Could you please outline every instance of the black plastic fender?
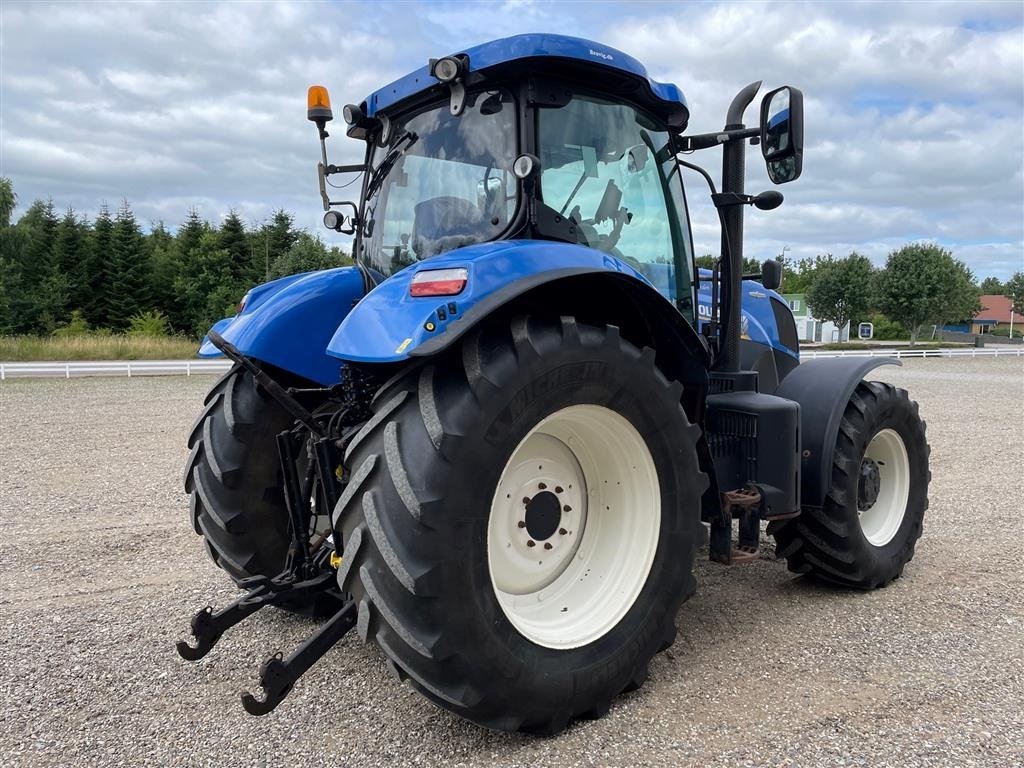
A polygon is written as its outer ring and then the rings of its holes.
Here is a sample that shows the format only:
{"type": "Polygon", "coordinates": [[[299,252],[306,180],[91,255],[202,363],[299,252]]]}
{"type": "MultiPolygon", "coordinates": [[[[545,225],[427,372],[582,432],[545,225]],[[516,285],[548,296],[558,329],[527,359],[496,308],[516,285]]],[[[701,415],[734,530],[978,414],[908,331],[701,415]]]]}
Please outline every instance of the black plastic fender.
{"type": "Polygon", "coordinates": [[[774,394],[795,401],[800,404],[801,444],[802,449],[801,472],[801,501],[803,507],[821,507],[830,486],[832,456],[842,417],[853,391],[868,372],[883,365],[903,365],[895,358],[851,358],[816,359],[801,364],[785,377],[774,394]]]}

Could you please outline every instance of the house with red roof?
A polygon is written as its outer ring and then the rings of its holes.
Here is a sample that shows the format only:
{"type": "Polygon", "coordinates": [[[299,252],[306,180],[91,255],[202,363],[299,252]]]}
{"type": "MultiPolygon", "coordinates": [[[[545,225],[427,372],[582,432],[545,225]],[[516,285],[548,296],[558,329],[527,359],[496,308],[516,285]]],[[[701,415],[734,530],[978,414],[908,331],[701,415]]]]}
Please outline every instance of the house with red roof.
{"type": "Polygon", "coordinates": [[[990,332],[998,327],[1010,327],[1011,321],[1015,330],[1024,331],[1024,315],[1012,311],[1011,301],[1007,296],[997,295],[981,295],[980,300],[982,309],[970,322],[972,333],[980,334],[990,332]]]}

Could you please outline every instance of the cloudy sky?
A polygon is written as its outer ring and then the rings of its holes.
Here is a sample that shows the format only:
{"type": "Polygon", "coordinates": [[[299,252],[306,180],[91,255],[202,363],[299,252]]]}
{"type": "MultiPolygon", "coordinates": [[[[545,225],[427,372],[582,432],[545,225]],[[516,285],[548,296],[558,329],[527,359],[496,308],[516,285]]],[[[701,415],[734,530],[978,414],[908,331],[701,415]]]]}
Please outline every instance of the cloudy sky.
{"type": "MultiPolygon", "coordinates": [[[[676,82],[688,96],[693,132],[719,129],[732,94],[749,81],[797,85],[805,92],[806,130],[804,173],[799,181],[782,188],[787,203],[772,213],[752,211],[747,217],[747,255],[763,258],[782,252],[798,257],[858,250],[880,263],[890,249],[911,240],[935,240],[950,248],[980,276],[1005,276],[1024,267],[1024,3],[637,3],[378,3],[346,2],[261,3],[25,2],[2,0],[0,17],[0,174],[12,178],[22,205],[47,196],[92,218],[100,201],[130,200],[142,221],[162,220],[175,228],[192,205],[213,222],[234,207],[247,221],[259,222],[280,206],[292,211],[300,224],[323,234],[315,178],[318,147],[313,127],[305,121],[305,88],[312,82],[329,86],[336,109],[435,57],[493,38],[522,32],[555,30],[599,41],[638,57],[657,79],[676,82]]],[[[698,253],[717,251],[718,227],[698,178],[688,186],[698,253]]],[[[332,162],[355,162],[359,146],[339,133],[331,146],[332,162]]],[[[756,152],[750,152],[749,191],[771,187],[756,152]]],[[[719,168],[719,158],[710,151],[697,156],[711,168],[719,168]]]]}

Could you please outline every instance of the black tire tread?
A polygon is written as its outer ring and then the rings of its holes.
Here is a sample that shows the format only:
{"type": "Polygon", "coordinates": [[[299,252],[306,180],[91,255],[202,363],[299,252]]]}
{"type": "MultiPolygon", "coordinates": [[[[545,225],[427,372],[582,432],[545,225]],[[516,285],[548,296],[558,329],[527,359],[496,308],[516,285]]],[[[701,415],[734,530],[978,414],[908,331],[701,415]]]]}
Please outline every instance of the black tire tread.
{"type": "MultiPolygon", "coordinates": [[[[422,494],[410,481],[405,429],[419,430],[418,442],[433,447],[435,461],[446,462],[449,448],[460,438],[458,425],[446,423],[449,412],[438,406],[438,366],[427,364],[391,381],[391,391],[378,393],[374,401],[385,404],[386,418],[373,417],[353,440],[345,459],[358,468],[359,489],[348,486],[333,515],[334,529],[350,531],[338,577],[341,588],[357,597],[360,634],[383,649],[396,675],[406,680],[430,700],[490,728],[547,734],[560,732],[576,717],[599,717],[608,710],[612,697],[576,708],[536,715],[488,709],[485,690],[466,681],[474,679],[459,651],[459,629],[446,623],[431,599],[434,572],[422,568],[423,552],[438,552],[437,527],[431,516],[441,501],[422,494]],[[382,512],[401,508],[394,518],[382,512]],[[408,391],[416,391],[416,398],[405,397],[408,391]]],[[[471,411],[482,392],[497,387],[501,369],[545,353],[543,340],[535,339],[531,324],[524,320],[511,323],[508,347],[485,354],[480,345],[480,331],[471,333],[462,345],[460,356],[445,372],[445,385],[461,390],[460,408],[471,411]]],[[[665,597],[673,606],[658,634],[659,645],[623,678],[622,691],[635,690],[646,680],[651,655],[668,647],[677,634],[674,619],[680,604],[695,592],[695,577],[690,569],[679,592],[665,597]]],[[[620,339],[617,327],[602,328],[602,343],[631,353],[655,370],[653,350],[639,350],[620,339]]],[[[573,318],[562,318],[561,325],[552,325],[562,344],[584,344],[573,318]]],[[[704,534],[696,514],[692,521],[690,563],[704,534]]],[[[681,385],[668,381],[658,372],[666,389],[681,394],[681,385]]],[[[692,425],[685,433],[695,445],[700,429],[692,425]]],[[[442,561],[431,566],[436,570],[460,565],[442,561]]],[[[702,475],[700,481],[702,492],[709,480],[702,475]]]]}
{"type": "Polygon", "coordinates": [[[275,576],[282,570],[289,537],[273,437],[292,423],[291,417],[262,391],[248,372],[236,365],[216,382],[206,397],[204,407],[190,433],[188,444],[190,451],[183,477],[184,488],[189,495],[190,521],[197,533],[203,537],[212,558],[236,583],[253,575],[275,576]]]}
{"type": "MultiPolygon", "coordinates": [[[[799,518],[770,525],[768,532],[776,538],[776,556],[786,560],[790,571],[801,574],[809,574],[820,580],[840,586],[862,589],[873,589],[885,586],[901,575],[905,566],[913,557],[916,544],[923,531],[923,517],[929,503],[925,492],[921,509],[908,509],[911,523],[899,552],[884,564],[864,557],[862,534],[856,522],[856,497],[849,492],[851,480],[859,469],[863,446],[873,432],[872,423],[881,413],[902,413],[912,442],[923,450],[925,460],[930,452],[926,438],[926,423],[920,419],[918,407],[905,390],[880,382],[862,381],[851,396],[841,420],[833,458],[831,487],[821,508],[805,508],[799,518]]],[[[926,470],[926,486],[931,474],[926,470]]]]}

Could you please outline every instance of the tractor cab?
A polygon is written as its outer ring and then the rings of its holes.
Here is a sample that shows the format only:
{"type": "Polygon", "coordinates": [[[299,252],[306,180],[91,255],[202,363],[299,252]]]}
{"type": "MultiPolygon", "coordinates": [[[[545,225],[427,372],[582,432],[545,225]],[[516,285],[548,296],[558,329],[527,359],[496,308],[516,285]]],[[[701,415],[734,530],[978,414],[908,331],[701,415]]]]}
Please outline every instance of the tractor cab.
{"type": "Polygon", "coordinates": [[[340,231],[347,227],[356,237],[355,250],[361,262],[383,278],[414,263],[468,245],[504,239],[544,239],[583,245],[622,259],[642,273],[662,294],[692,314],[693,298],[692,244],[676,156],[675,136],[687,125],[688,108],[678,88],[652,80],[639,62],[616,50],[585,41],[550,35],[524,35],[489,43],[437,61],[371,94],[362,104],[345,107],[349,135],[367,141],[361,198],[346,221],[331,213],[325,222],[340,231]]]}
{"type": "MultiPolygon", "coordinates": [[[[372,281],[378,282],[410,266],[467,246],[502,240],[534,239],[577,244],[604,254],[634,269],[695,328],[698,287],[683,179],[679,152],[730,142],[758,139],[761,129],[683,137],[689,118],[689,106],[678,87],[653,80],[640,62],[620,51],[585,40],[555,35],[529,34],[494,41],[436,60],[344,108],[348,136],[367,143],[363,165],[330,166],[323,141],[331,115],[324,87],[311,87],[308,116],[320,129],[323,156],[319,168],[326,227],[354,236],[354,255],[372,281]],[[362,173],[362,186],[358,202],[331,202],[325,179],[335,173],[362,173]]],[[[786,88],[770,94],[762,105],[768,148],[780,157],[768,164],[778,184],[798,177],[801,136],[793,130],[802,112],[798,91],[786,88]]],[[[722,288],[709,294],[716,318],[709,326],[711,345],[718,347],[717,331],[730,323],[717,319],[720,307],[729,304],[730,264],[723,263],[715,278],[722,288]]],[[[754,202],[735,185],[714,201],[722,208],[754,202]]],[[[732,244],[732,262],[742,250],[742,218],[732,244]]],[[[779,344],[779,355],[793,354],[779,344]]]]}

